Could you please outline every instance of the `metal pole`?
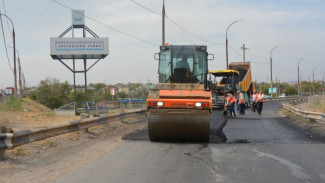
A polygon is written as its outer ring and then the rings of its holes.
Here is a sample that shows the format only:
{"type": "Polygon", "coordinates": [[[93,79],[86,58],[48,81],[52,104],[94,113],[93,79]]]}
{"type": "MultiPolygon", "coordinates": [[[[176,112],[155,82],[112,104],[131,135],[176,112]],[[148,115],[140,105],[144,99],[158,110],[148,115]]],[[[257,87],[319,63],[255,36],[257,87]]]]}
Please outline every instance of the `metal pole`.
{"type": "Polygon", "coordinates": [[[15,49],[16,51],[15,44],[15,36],[14,25],[12,21],[7,15],[3,14],[0,13],[0,16],[3,16],[10,20],[11,23],[13,28],[13,35],[12,33],[13,39],[13,45],[14,61],[14,81],[15,87],[14,96],[17,97],[17,78],[16,63],[16,53],[15,49]]]}
{"type": "Polygon", "coordinates": [[[272,73],[272,54],[273,50],[279,47],[280,46],[276,46],[274,47],[273,47],[270,53],[270,69],[271,75],[270,73],[271,77],[271,92],[270,91],[271,95],[271,99],[273,95],[272,96],[273,91],[272,90],[273,90],[273,86],[272,73]]]}
{"type": "Polygon", "coordinates": [[[325,90],[324,81],[324,73],[323,75],[323,96],[325,94],[325,90]]]}
{"type": "Polygon", "coordinates": [[[228,71],[228,42],[227,33],[231,25],[237,22],[242,21],[242,19],[238,20],[237,20],[231,23],[228,27],[226,31],[226,68],[228,71]]]}
{"type": "Polygon", "coordinates": [[[163,1],[162,17],[162,45],[165,45],[165,1],[163,1]]]}
{"type": "MultiPolygon", "coordinates": [[[[85,100],[87,112],[89,113],[89,108],[88,99],[87,84],[87,59],[85,55],[84,58],[84,68],[85,84],[85,100]]],[[[83,37],[86,37],[86,31],[84,26],[83,29],[83,37]]]]}
{"type": "Polygon", "coordinates": [[[24,96],[23,95],[22,89],[21,74],[21,66],[19,57],[18,55],[18,60],[19,74],[19,83],[20,97],[24,96]]]}
{"type": "Polygon", "coordinates": [[[75,116],[77,116],[77,106],[76,91],[76,85],[75,70],[75,59],[73,59],[73,73],[74,87],[74,104],[75,116]]]}
{"type": "Polygon", "coordinates": [[[315,91],[314,80],[314,70],[319,66],[315,66],[313,69],[313,95],[315,95],[315,91]]]}
{"type": "Polygon", "coordinates": [[[227,33],[226,36],[226,68],[228,71],[228,44],[227,33]]]}
{"type": "Polygon", "coordinates": [[[300,62],[305,58],[301,58],[298,62],[298,96],[300,99],[300,78],[299,75],[300,77],[299,73],[300,71],[299,68],[300,70],[299,66],[300,62]]]}
{"type": "Polygon", "coordinates": [[[17,97],[17,77],[16,62],[16,53],[15,49],[16,51],[15,44],[15,32],[13,28],[13,45],[14,59],[14,79],[15,83],[14,81],[15,87],[15,97],[17,97]]]}

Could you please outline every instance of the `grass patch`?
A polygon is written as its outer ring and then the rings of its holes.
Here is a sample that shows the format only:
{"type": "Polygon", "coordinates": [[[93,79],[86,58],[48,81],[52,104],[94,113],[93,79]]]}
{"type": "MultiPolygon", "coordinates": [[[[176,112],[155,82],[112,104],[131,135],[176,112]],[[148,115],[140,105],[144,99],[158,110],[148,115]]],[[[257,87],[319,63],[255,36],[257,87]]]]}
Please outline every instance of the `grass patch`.
{"type": "Polygon", "coordinates": [[[0,108],[1,110],[10,111],[20,111],[22,110],[21,106],[23,101],[22,99],[18,99],[12,98],[2,106],[0,108]]]}
{"type": "Polygon", "coordinates": [[[297,122],[305,125],[311,126],[315,125],[315,122],[313,122],[303,117],[297,115],[287,110],[282,108],[280,111],[283,115],[288,117],[297,122]]]}
{"type": "Polygon", "coordinates": [[[22,156],[27,154],[27,152],[23,150],[24,149],[17,147],[19,148],[15,148],[13,152],[15,155],[22,156]]]}
{"type": "Polygon", "coordinates": [[[46,143],[47,146],[50,147],[57,147],[58,145],[58,143],[51,140],[48,140],[46,143]]]}

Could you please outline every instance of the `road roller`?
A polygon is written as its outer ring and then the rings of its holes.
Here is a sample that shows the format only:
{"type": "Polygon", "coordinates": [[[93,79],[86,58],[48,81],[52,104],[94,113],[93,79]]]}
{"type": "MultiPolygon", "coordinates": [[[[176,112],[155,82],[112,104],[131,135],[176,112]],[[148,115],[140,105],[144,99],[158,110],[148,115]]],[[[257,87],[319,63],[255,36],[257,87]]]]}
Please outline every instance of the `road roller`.
{"type": "Polygon", "coordinates": [[[155,88],[150,90],[147,99],[148,133],[151,141],[176,141],[199,142],[209,142],[210,116],[212,112],[212,95],[209,87],[210,83],[207,81],[208,67],[208,61],[213,55],[207,53],[207,46],[191,45],[165,45],[160,47],[160,52],[155,54],[155,59],[159,60],[159,67],[158,71],[159,77],[159,83],[155,85],[155,88]]]}

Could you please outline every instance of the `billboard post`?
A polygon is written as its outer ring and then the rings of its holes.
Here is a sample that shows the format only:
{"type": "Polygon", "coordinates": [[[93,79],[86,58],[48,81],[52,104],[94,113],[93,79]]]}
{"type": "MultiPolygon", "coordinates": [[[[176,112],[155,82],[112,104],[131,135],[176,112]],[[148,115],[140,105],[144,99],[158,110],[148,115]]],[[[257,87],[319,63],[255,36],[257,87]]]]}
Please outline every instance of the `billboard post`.
{"type": "Polygon", "coordinates": [[[50,38],[50,54],[52,59],[60,61],[61,63],[73,73],[74,87],[74,102],[63,107],[67,107],[73,104],[76,116],[78,112],[77,109],[79,104],[84,104],[84,110],[89,111],[88,95],[87,88],[87,72],[100,60],[105,58],[109,53],[108,43],[108,38],[98,36],[91,30],[85,25],[85,10],[72,10],[72,25],[66,30],[58,37],[54,37],[50,38]],[[77,103],[76,90],[78,88],[84,88],[85,94],[85,98],[84,102],[77,103]],[[76,86],[76,74],[80,74],[84,74],[84,86],[76,86]],[[76,59],[83,60],[83,70],[76,70],[76,59]],[[82,37],[75,38],[75,29],[82,29],[82,37]],[[88,68],[87,66],[88,60],[96,60],[88,68]],[[72,37],[64,37],[70,30],[72,33],[72,37]],[[69,61],[65,60],[72,60],[72,69],[69,65],[69,61]],[[86,37],[87,33],[93,37],[86,37]]]}

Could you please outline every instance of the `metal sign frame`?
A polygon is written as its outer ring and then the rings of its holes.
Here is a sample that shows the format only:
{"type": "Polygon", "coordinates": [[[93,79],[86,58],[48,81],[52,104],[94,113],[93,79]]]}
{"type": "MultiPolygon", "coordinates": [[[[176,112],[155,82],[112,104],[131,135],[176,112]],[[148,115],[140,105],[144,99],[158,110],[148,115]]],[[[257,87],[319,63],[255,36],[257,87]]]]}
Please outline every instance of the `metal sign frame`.
{"type": "MultiPolygon", "coordinates": [[[[89,114],[89,109],[90,109],[88,100],[87,83],[87,72],[102,59],[106,57],[108,55],[105,55],[101,58],[97,59],[90,67],[87,67],[87,59],[95,59],[93,58],[88,58],[86,54],[83,58],[78,58],[72,57],[73,64],[72,68],[67,65],[63,60],[67,60],[59,57],[53,58],[58,60],[67,68],[73,73],[74,91],[74,102],[66,105],[60,108],[61,109],[65,108],[72,105],[74,106],[75,115],[77,115],[79,109],[80,110],[86,110],[89,114]],[[76,94],[76,89],[78,88],[84,88],[85,90],[85,101],[83,102],[77,103],[76,94]],[[84,87],[76,86],[76,74],[80,74],[78,73],[84,74],[84,87]],[[76,59],[82,59],[83,61],[83,70],[76,70],[76,59]],[[77,109],[77,104],[83,104],[81,103],[85,103],[85,108],[77,109]]],[[[83,31],[83,38],[86,38],[86,32],[87,32],[95,38],[99,38],[100,37],[85,25],[72,25],[61,34],[57,37],[59,38],[63,38],[67,33],[71,31],[72,33],[72,38],[74,38],[74,30],[77,29],[82,29],[83,31]]],[[[74,10],[73,10],[71,11],[76,11],[74,10]]]]}

